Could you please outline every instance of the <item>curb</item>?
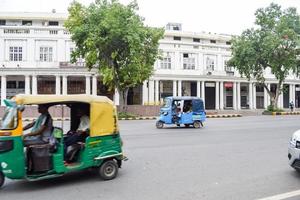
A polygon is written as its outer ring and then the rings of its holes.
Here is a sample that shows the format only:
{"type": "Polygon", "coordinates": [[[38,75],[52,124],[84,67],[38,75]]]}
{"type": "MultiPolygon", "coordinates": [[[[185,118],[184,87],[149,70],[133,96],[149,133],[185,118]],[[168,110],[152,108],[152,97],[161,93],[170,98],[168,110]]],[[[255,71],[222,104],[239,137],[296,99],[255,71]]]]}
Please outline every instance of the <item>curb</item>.
{"type": "MultiPolygon", "coordinates": [[[[206,118],[225,118],[238,117],[242,117],[242,114],[217,114],[215,115],[207,115],[206,118]]],[[[119,118],[119,120],[155,120],[159,117],[132,117],[130,118],[119,118]]]]}
{"type": "Polygon", "coordinates": [[[300,115],[300,112],[298,111],[296,112],[272,112],[273,117],[275,115],[300,115]]]}
{"type": "MultiPolygon", "coordinates": [[[[227,118],[238,117],[242,117],[242,114],[217,114],[215,115],[207,115],[206,118],[227,118]]],[[[151,116],[153,117],[138,117],[122,118],[118,118],[118,120],[155,120],[159,117],[155,117],[151,116]]],[[[37,118],[23,118],[23,121],[28,122],[34,121],[37,118]]],[[[62,119],[63,118],[53,118],[53,121],[62,121],[62,119]]],[[[273,112],[273,115],[282,115],[282,113],[279,113],[273,112]]],[[[63,120],[66,121],[70,121],[70,118],[64,118],[63,120]]],[[[291,114],[300,114],[300,112],[294,112],[291,114]]],[[[286,113],[288,113],[287,111],[286,113]]]]}
{"type": "Polygon", "coordinates": [[[225,118],[238,117],[242,117],[242,114],[217,114],[215,115],[207,115],[206,118],[225,118]]]}

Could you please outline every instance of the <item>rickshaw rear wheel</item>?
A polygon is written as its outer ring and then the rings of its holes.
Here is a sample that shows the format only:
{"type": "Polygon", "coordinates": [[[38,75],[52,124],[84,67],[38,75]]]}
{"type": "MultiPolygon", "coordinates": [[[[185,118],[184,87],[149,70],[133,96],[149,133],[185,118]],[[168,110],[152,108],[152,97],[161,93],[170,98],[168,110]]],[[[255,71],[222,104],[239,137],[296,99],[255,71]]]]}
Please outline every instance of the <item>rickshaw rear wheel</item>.
{"type": "Polygon", "coordinates": [[[4,185],[5,179],[3,172],[0,172],[0,188],[4,185]]]}
{"type": "Polygon", "coordinates": [[[195,129],[196,128],[200,128],[201,127],[201,123],[198,121],[194,121],[193,125],[195,129]]]}
{"type": "Polygon", "coordinates": [[[157,121],[156,124],[156,128],[160,129],[163,128],[164,124],[162,121],[157,121]]]}
{"type": "Polygon", "coordinates": [[[100,176],[103,180],[109,180],[113,179],[117,176],[118,172],[118,167],[117,163],[113,160],[106,160],[108,161],[104,161],[102,165],[100,167],[98,171],[98,172],[100,176]]]}

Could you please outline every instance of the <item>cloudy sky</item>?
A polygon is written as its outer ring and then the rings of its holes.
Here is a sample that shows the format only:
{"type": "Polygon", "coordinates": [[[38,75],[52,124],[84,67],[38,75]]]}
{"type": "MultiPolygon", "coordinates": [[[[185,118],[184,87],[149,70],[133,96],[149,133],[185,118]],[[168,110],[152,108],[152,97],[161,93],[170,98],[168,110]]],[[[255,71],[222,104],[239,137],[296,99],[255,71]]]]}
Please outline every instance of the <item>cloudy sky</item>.
{"type": "MultiPolygon", "coordinates": [[[[216,33],[239,34],[246,29],[252,27],[255,19],[254,12],[259,8],[268,6],[272,2],[279,4],[284,8],[291,7],[296,7],[300,14],[300,0],[219,0],[141,0],[137,0],[139,7],[139,14],[145,18],[145,23],[150,26],[163,27],[169,22],[177,22],[182,23],[184,31],[200,32],[202,31],[216,33]]],[[[51,12],[52,9],[56,9],[57,12],[66,12],[69,5],[72,0],[0,0],[0,12],[7,12],[11,11],[18,12],[30,12],[34,11],[43,12],[51,12]]],[[[86,5],[94,1],[92,0],[76,0],[86,5]]],[[[126,5],[131,0],[118,0],[126,5]]]]}

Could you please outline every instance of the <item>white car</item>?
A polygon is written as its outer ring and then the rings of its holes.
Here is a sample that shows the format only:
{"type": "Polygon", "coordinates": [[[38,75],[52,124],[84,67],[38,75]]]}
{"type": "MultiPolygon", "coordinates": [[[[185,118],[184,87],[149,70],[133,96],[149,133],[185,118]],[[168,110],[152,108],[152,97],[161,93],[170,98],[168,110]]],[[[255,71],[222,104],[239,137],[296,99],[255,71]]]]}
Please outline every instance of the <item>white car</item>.
{"type": "Polygon", "coordinates": [[[289,143],[288,152],[289,165],[295,169],[300,172],[300,130],[297,130],[293,135],[289,143]]]}

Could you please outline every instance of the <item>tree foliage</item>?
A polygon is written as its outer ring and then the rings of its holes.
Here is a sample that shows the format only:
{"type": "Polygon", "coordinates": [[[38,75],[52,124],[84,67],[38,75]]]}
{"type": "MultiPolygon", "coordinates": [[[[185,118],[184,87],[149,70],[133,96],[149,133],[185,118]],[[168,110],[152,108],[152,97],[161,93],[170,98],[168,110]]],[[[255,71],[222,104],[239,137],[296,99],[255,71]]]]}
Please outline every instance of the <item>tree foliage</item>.
{"type": "Polygon", "coordinates": [[[116,0],[98,0],[86,7],[77,2],[73,2],[69,8],[69,16],[65,24],[66,28],[70,31],[72,40],[76,43],[76,48],[72,55],[73,62],[80,57],[84,58],[88,69],[97,67],[105,85],[112,89],[117,89],[121,95],[124,103],[127,104],[127,92],[130,87],[134,87],[141,84],[152,75],[154,63],[159,56],[158,41],[162,38],[164,33],[163,29],[153,28],[145,26],[143,22],[143,18],[137,14],[138,6],[135,0],[127,5],[123,5],[116,0]]]}
{"type": "Polygon", "coordinates": [[[255,79],[264,86],[271,98],[271,105],[277,108],[278,97],[282,92],[284,82],[287,76],[292,73],[298,76],[300,67],[299,49],[300,45],[299,39],[300,35],[300,20],[296,8],[289,8],[283,11],[279,5],[272,3],[269,7],[258,9],[255,14],[256,18],[256,28],[247,29],[239,36],[233,38],[232,43],[232,58],[230,59],[228,64],[236,68],[242,76],[255,79]],[[277,82],[276,92],[272,94],[265,81],[270,77],[266,77],[267,71],[270,71],[274,76],[277,82]]]}

